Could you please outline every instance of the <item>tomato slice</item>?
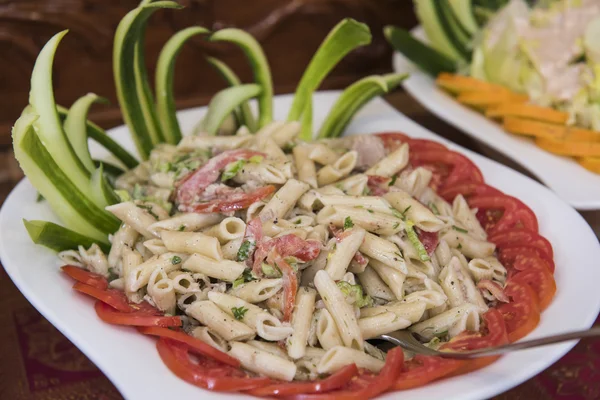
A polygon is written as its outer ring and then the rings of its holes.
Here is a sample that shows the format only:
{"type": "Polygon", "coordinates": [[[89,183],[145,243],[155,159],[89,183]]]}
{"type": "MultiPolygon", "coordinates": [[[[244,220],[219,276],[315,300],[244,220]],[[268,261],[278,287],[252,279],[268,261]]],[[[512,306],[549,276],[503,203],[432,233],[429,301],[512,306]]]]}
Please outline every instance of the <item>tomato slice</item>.
{"type": "Polygon", "coordinates": [[[553,260],[545,251],[533,246],[523,246],[515,245],[511,246],[507,246],[498,250],[498,258],[507,269],[514,268],[526,269],[524,262],[517,264],[517,260],[527,259],[534,257],[537,264],[538,259],[543,261],[544,264],[549,272],[553,273],[555,269],[555,265],[553,260]]]}
{"type": "Polygon", "coordinates": [[[177,327],[182,325],[181,317],[171,316],[167,316],[149,315],[147,311],[143,310],[135,311],[126,313],[118,311],[101,301],[97,301],[95,304],[95,310],[100,319],[111,324],[133,326],[148,326],[171,327],[177,327]]]}
{"type": "Polygon", "coordinates": [[[503,195],[502,192],[482,182],[468,182],[464,182],[452,185],[447,185],[442,189],[438,193],[441,197],[450,202],[452,202],[457,195],[461,194],[466,200],[473,196],[478,196],[503,195]]]}
{"type": "Polygon", "coordinates": [[[416,355],[411,359],[405,362],[403,370],[390,390],[404,390],[419,387],[438,379],[445,377],[460,367],[463,362],[459,360],[444,359],[439,357],[416,355]]]}
{"type": "Polygon", "coordinates": [[[416,231],[419,239],[424,246],[428,254],[432,255],[436,248],[439,243],[439,237],[438,232],[429,232],[423,231],[416,227],[416,231]]]}
{"type": "Polygon", "coordinates": [[[528,284],[517,281],[509,280],[504,292],[511,298],[512,302],[500,305],[497,310],[503,315],[509,339],[512,343],[529,334],[539,324],[540,314],[537,297],[534,291],[528,284]]]}
{"type": "Polygon", "coordinates": [[[175,199],[178,204],[185,205],[189,205],[194,201],[195,197],[202,193],[209,185],[217,181],[222,171],[229,163],[241,160],[247,160],[254,156],[267,156],[263,153],[246,149],[238,149],[226,151],[212,158],[200,168],[190,173],[176,184],[176,188],[175,199]]]}
{"type": "Polygon", "coordinates": [[[192,349],[204,356],[209,357],[224,364],[229,365],[236,368],[240,366],[240,361],[233,357],[183,332],[161,327],[156,327],[137,327],[138,331],[144,334],[149,335],[167,338],[179,342],[184,343],[192,349]]]}
{"type": "Polygon", "coordinates": [[[538,228],[537,218],[531,209],[515,198],[507,195],[498,195],[494,196],[477,196],[471,197],[468,201],[470,208],[478,208],[477,217],[486,232],[490,235],[506,230],[519,229],[523,228],[537,232],[538,228]]]}
{"type": "Polygon", "coordinates": [[[551,302],[556,292],[556,283],[553,276],[542,262],[534,263],[528,268],[515,274],[510,280],[514,282],[520,282],[528,285],[536,292],[540,311],[545,310],[551,302]]]}
{"type": "Polygon", "coordinates": [[[510,230],[500,231],[488,237],[488,241],[495,243],[498,249],[500,249],[517,245],[521,246],[524,245],[537,248],[545,252],[551,260],[554,255],[552,246],[548,240],[537,232],[525,229],[510,230]]]}
{"type": "Polygon", "coordinates": [[[252,378],[242,370],[209,358],[203,356],[202,354],[198,355],[197,360],[193,360],[190,353],[194,351],[186,344],[161,337],[157,343],[157,349],[161,358],[168,368],[178,377],[196,386],[206,389],[217,391],[237,392],[259,388],[269,384],[272,381],[268,378],[252,378]]]}
{"type": "Polygon", "coordinates": [[[385,392],[393,386],[402,370],[404,359],[402,348],[397,347],[387,352],[386,362],[383,368],[378,375],[374,375],[368,371],[364,371],[353,377],[343,389],[320,394],[302,394],[290,396],[289,399],[308,400],[363,400],[373,398],[385,392]]]}
{"type": "Polygon", "coordinates": [[[332,391],[340,388],[347,384],[350,379],[358,374],[358,369],[354,363],[346,366],[330,376],[322,380],[306,382],[278,382],[274,384],[247,392],[249,394],[260,397],[281,397],[295,395],[321,393],[332,391]]]}
{"type": "Polygon", "coordinates": [[[432,170],[433,176],[430,185],[434,190],[442,189],[462,182],[483,182],[483,177],[480,170],[466,157],[456,152],[448,150],[428,150],[412,152],[410,160],[412,165],[416,167],[420,166],[432,170]]]}
{"type": "Polygon", "coordinates": [[[254,256],[254,261],[253,270],[255,274],[260,275],[262,263],[271,251],[275,249],[281,257],[294,257],[304,262],[314,260],[319,255],[321,248],[321,243],[315,240],[310,240],[306,241],[293,234],[289,234],[266,241],[260,242],[254,256]]]}
{"type": "Polygon", "coordinates": [[[80,282],[76,282],[73,287],[73,289],[103,302],[104,303],[109,305],[120,312],[127,313],[134,311],[130,306],[126,295],[121,291],[113,289],[105,289],[103,290],[80,282]]]}
{"type": "Polygon", "coordinates": [[[275,264],[279,268],[283,275],[284,310],[283,308],[284,319],[283,317],[284,322],[289,322],[291,319],[298,287],[298,281],[296,273],[294,270],[277,251],[275,248],[269,255],[268,259],[271,264],[275,264]]]}
{"type": "Polygon", "coordinates": [[[257,189],[254,191],[249,193],[241,192],[233,192],[229,193],[222,198],[198,204],[183,207],[183,211],[198,213],[225,213],[245,209],[254,203],[263,199],[275,192],[275,186],[269,185],[257,189]]]}
{"type": "Polygon", "coordinates": [[[85,270],[82,268],[72,265],[65,265],[61,267],[61,270],[73,279],[77,281],[101,290],[108,289],[108,280],[102,275],[85,270]]]}

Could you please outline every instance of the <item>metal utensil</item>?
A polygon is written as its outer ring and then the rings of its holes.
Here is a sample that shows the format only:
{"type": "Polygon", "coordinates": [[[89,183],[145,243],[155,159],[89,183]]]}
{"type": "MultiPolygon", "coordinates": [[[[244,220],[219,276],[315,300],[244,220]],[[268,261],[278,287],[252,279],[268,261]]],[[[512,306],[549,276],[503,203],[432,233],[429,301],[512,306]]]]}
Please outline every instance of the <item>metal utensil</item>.
{"type": "Polygon", "coordinates": [[[580,339],[590,337],[600,336],[600,327],[593,327],[587,330],[577,331],[530,340],[476,350],[456,352],[438,351],[430,348],[424,345],[408,330],[402,330],[378,336],[375,339],[383,340],[418,354],[434,356],[439,356],[444,358],[463,359],[468,359],[502,354],[510,352],[572,340],[580,339]]]}

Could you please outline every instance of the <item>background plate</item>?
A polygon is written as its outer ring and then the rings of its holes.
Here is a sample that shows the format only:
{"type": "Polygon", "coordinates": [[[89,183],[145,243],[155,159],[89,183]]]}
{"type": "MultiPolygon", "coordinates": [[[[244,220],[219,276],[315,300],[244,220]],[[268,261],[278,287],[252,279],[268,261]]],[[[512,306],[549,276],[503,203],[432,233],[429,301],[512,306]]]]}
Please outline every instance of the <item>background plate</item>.
{"type": "MultiPolygon", "coordinates": [[[[393,60],[394,70],[401,72],[410,72],[410,77],[403,82],[404,87],[417,101],[434,114],[474,138],[497,150],[529,170],[567,202],[576,208],[582,210],[593,210],[600,209],[600,175],[591,172],[578,165],[573,159],[555,155],[539,148],[529,139],[510,134],[504,131],[500,125],[488,119],[481,114],[457,102],[454,98],[438,88],[435,84],[434,79],[420,70],[400,53],[396,52],[393,60]]],[[[420,27],[411,32],[420,39],[424,37],[424,31],[420,27]]]]}
{"type": "MultiPolygon", "coordinates": [[[[32,304],[100,368],[128,400],[160,400],[174,398],[199,398],[216,400],[231,397],[239,399],[249,397],[212,393],[192,386],[174,376],[162,363],[155,349],[155,340],[136,333],[133,329],[105,324],[95,316],[93,301],[71,290],[72,282],[58,270],[59,262],[54,253],[31,242],[22,223],[22,218],[57,221],[46,202],[36,203],[36,190],[24,179],[11,193],[0,212],[0,256],[4,267],[16,285],[32,304]]],[[[488,159],[449,143],[403,116],[382,100],[377,99],[368,104],[349,128],[349,133],[370,133],[385,130],[400,130],[412,136],[437,140],[466,155],[480,167],[488,183],[511,195],[519,198],[533,209],[539,220],[540,232],[554,244],[558,292],[553,302],[543,314],[541,323],[529,338],[591,327],[600,307],[600,293],[597,289],[600,273],[597,262],[600,258],[600,247],[594,234],[579,214],[546,188],[531,179],[488,159]]],[[[530,378],[553,363],[574,346],[572,342],[507,355],[485,369],[401,393],[390,393],[382,398],[466,400],[487,398],[507,390],[530,378]]],[[[340,92],[321,92],[314,96],[315,124],[319,125],[340,92]]],[[[206,110],[202,108],[179,112],[183,130],[188,132],[206,110]]],[[[275,114],[276,119],[284,119],[293,98],[288,95],[276,97],[275,114]]],[[[111,135],[129,149],[134,148],[124,126],[111,130],[111,135]]],[[[95,157],[106,154],[92,146],[95,157]]]]}

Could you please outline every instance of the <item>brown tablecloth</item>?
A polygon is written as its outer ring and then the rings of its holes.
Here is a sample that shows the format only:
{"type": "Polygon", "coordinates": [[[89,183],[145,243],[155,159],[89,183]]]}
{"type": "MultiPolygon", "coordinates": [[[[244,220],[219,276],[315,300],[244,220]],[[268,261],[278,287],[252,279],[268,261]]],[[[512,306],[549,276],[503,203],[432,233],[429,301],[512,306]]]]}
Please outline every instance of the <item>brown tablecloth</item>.
{"type": "MultiPolygon", "coordinates": [[[[72,344],[32,307],[16,288],[4,271],[0,270],[0,400],[116,400],[122,398],[116,389],[100,371],[72,344]]],[[[591,400],[600,399],[600,339],[588,339],[580,342],[574,349],[555,364],[534,378],[511,390],[493,399],[497,400],[527,400],[534,399],[591,400]]],[[[489,149],[483,147],[429,114],[403,93],[399,92],[388,97],[389,101],[407,115],[433,131],[460,144],[504,163],[522,172],[528,172],[489,149]]],[[[0,154],[0,202],[21,176],[10,151],[0,154]]],[[[600,230],[600,212],[587,212],[582,214],[594,229],[597,235],[600,230]]],[[[202,398],[202,392],[199,388],[198,398],[202,398]]]]}

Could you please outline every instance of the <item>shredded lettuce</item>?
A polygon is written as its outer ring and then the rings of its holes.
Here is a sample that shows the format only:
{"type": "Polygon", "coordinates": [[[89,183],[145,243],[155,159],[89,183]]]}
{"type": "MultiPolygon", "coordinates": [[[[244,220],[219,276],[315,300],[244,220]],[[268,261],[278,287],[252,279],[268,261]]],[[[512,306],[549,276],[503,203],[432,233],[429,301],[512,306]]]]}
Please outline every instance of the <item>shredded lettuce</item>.
{"type": "Polygon", "coordinates": [[[429,261],[431,260],[423,244],[420,240],[414,228],[414,222],[408,219],[405,223],[405,230],[408,238],[410,242],[417,251],[418,254],[421,261],[429,261]]]}
{"type": "Polygon", "coordinates": [[[235,177],[239,171],[241,171],[246,164],[247,160],[239,160],[228,164],[222,174],[221,179],[224,182],[235,177]]]}
{"type": "Polygon", "coordinates": [[[282,274],[280,270],[276,267],[270,265],[266,263],[262,263],[262,264],[261,268],[264,275],[269,278],[278,278],[282,277],[282,274]]]}
{"type": "Polygon", "coordinates": [[[373,306],[373,299],[367,294],[363,294],[363,289],[359,284],[353,285],[344,281],[340,281],[336,284],[346,298],[350,300],[350,302],[360,308],[373,306]]]}

